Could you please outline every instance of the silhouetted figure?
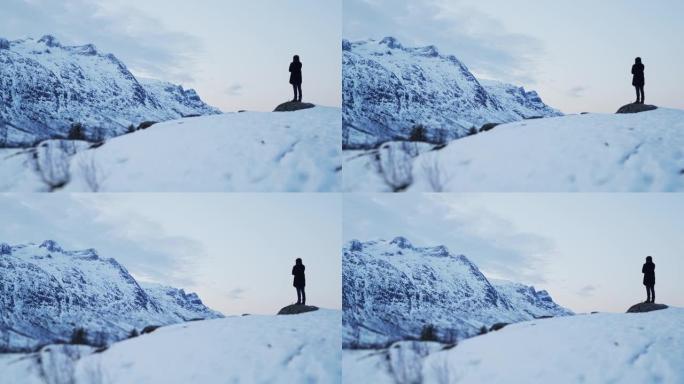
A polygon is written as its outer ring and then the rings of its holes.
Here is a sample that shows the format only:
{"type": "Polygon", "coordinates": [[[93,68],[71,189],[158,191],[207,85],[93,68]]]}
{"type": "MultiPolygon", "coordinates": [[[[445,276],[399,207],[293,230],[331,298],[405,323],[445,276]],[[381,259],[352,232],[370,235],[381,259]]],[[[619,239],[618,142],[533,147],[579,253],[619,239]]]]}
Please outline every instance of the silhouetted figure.
{"type": "Polygon", "coordinates": [[[292,275],[294,275],[293,285],[297,291],[297,298],[298,296],[297,304],[305,305],[306,298],[305,293],[305,267],[302,263],[301,258],[297,258],[295,264],[292,269],[292,275]]]}
{"type": "Polygon", "coordinates": [[[644,84],[645,86],[644,70],[645,66],[642,64],[640,56],[635,59],[635,63],[632,67],[631,72],[633,76],[632,83],[636,90],[637,99],[635,103],[640,104],[644,104],[644,84]]]}
{"type": "Polygon", "coordinates": [[[289,64],[290,79],[289,81],[293,88],[294,93],[294,97],[292,101],[297,101],[301,102],[302,98],[302,92],[301,88],[302,80],[302,74],[301,70],[302,68],[302,64],[298,55],[293,56],[293,62],[289,64]]]}
{"type": "Polygon", "coordinates": [[[646,262],[642,267],[642,272],[644,275],[643,279],[643,283],[646,287],[647,293],[647,302],[654,303],[655,301],[655,293],[654,289],[655,281],[655,265],[652,261],[652,256],[646,257],[646,262]]]}

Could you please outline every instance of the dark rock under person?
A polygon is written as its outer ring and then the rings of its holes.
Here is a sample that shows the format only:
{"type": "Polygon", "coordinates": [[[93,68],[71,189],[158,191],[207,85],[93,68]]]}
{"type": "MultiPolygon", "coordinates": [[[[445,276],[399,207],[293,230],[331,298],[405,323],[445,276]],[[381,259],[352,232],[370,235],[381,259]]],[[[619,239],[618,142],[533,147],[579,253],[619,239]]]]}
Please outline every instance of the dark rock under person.
{"type": "Polygon", "coordinates": [[[293,102],[295,101],[302,102],[302,92],[301,88],[302,80],[302,74],[301,70],[302,68],[302,64],[298,55],[295,55],[292,62],[289,66],[290,77],[289,81],[293,88],[294,94],[293,102]]]}
{"type": "Polygon", "coordinates": [[[296,304],[298,305],[300,304],[305,305],[306,300],[305,291],[305,267],[302,263],[302,258],[297,258],[295,264],[292,269],[292,275],[294,275],[293,284],[297,291],[297,297],[298,299],[296,304]]]}
{"type": "Polygon", "coordinates": [[[644,275],[643,279],[643,283],[646,287],[647,293],[647,303],[655,303],[655,293],[654,289],[655,281],[655,265],[652,261],[652,257],[647,255],[645,262],[642,267],[642,272],[644,275]]]}
{"type": "Polygon", "coordinates": [[[634,102],[637,104],[644,104],[644,84],[645,86],[644,69],[646,67],[642,63],[641,58],[637,57],[632,67],[631,72],[633,76],[632,83],[636,90],[637,100],[634,102]]]}

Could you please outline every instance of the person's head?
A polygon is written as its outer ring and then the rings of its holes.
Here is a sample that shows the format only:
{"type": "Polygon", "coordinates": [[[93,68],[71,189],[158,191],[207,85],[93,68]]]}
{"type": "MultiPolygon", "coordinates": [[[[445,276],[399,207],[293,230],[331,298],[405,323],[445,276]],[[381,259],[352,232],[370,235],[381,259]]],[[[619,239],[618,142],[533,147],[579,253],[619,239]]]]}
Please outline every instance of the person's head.
{"type": "Polygon", "coordinates": [[[652,263],[652,258],[651,256],[647,256],[646,259],[646,261],[650,263],[651,261],[652,263]]]}
{"type": "Polygon", "coordinates": [[[637,64],[641,64],[642,62],[641,58],[640,57],[636,57],[635,59],[635,63],[637,64]]]}
{"type": "Polygon", "coordinates": [[[293,57],[293,61],[296,62],[300,62],[300,60],[299,55],[294,55],[293,57]]]}
{"type": "Polygon", "coordinates": [[[297,258],[296,261],[296,265],[302,265],[302,260],[301,258],[297,258]]]}

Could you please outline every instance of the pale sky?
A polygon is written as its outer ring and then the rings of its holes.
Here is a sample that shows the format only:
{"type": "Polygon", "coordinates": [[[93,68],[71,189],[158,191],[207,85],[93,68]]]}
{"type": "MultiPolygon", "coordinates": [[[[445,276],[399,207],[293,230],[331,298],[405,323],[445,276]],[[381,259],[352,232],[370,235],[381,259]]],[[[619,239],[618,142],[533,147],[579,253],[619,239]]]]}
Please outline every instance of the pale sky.
{"type": "Polygon", "coordinates": [[[28,37],[38,38],[46,34],[54,35],[64,45],[95,44],[100,52],[112,53],[122,60],[134,74],[173,82],[196,90],[204,101],[225,111],[248,110],[271,111],[280,103],[292,98],[288,67],[293,55],[299,54],[303,63],[303,94],[305,101],[335,107],[341,105],[341,0],[292,0],[284,1],[254,0],[250,1],[222,0],[185,1],[179,0],[114,0],[108,1],[86,0],[3,0],[0,15],[0,36],[12,40],[28,37]]]}
{"type": "Polygon", "coordinates": [[[680,277],[684,268],[684,194],[512,194],[350,194],[344,195],[344,240],[390,239],[401,234],[417,246],[446,245],[452,253],[465,255],[478,266],[486,276],[516,281],[549,291],[554,301],[577,312],[624,312],[632,305],[645,300],[641,269],[647,255],[651,255],[656,265],[656,302],[684,308],[684,283],[680,277]]]}
{"type": "Polygon", "coordinates": [[[22,195],[0,194],[0,210],[1,214],[0,241],[11,244],[39,243],[47,239],[55,240],[65,249],[95,248],[103,258],[115,257],[137,280],[161,283],[197,293],[206,305],[227,315],[246,314],[274,314],[281,308],[296,301],[296,292],[292,284],[291,270],[296,258],[301,257],[306,267],[307,304],[330,308],[341,309],[341,196],[334,194],[143,194],[26,194],[22,195]]]}
{"type": "Polygon", "coordinates": [[[344,0],[343,36],[352,40],[393,36],[407,46],[436,45],[443,54],[455,54],[476,76],[509,82],[537,90],[546,103],[566,113],[591,112],[614,112],[621,106],[636,99],[630,72],[635,57],[641,56],[645,65],[645,101],[659,106],[684,109],[683,72],[684,50],[680,49],[684,28],[681,18],[684,13],[684,2],[677,0],[660,0],[656,2],[637,0],[581,0],[564,2],[543,0],[344,0]]]}

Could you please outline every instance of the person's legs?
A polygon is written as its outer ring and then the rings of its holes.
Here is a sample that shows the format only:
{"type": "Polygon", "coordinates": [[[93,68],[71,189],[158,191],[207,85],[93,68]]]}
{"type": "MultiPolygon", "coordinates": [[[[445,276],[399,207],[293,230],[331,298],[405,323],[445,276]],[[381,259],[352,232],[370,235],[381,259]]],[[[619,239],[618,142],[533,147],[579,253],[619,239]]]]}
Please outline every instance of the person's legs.
{"type": "Polygon", "coordinates": [[[650,295],[651,303],[654,303],[655,301],[655,296],[654,285],[651,285],[647,287],[650,291],[650,295]]]}
{"type": "Polygon", "coordinates": [[[302,93],[301,84],[299,84],[297,85],[298,93],[298,101],[300,101],[301,103],[302,97],[302,93]]]}
{"type": "Polygon", "coordinates": [[[292,102],[293,101],[297,101],[297,86],[296,84],[292,84],[294,95],[292,102]]]}
{"type": "Polygon", "coordinates": [[[636,99],[635,103],[637,104],[640,103],[640,91],[639,86],[636,86],[635,84],[636,95],[636,99]]]}
{"type": "Polygon", "coordinates": [[[297,303],[295,304],[301,304],[301,289],[300,287],[296,287],[297,295],[297,303]]]}
{"type": "Polygon", "coordinates": [[[644,104],[645,97],[644,92],[644,87],[643,85],[638,88],[640,88],[641,100],[641,104],[644,104]]]}
{"type": "Polygon", "coordinates": [[[303,287],[301,287],[302,303],[302,305],[305,305],[306,301],[305,288],[303,287]]]}
{"type": "Polygon", "coordinates": [[[650,288],[647,284],[646,286],[647,295],[647,299],[646,301],[647,303],[650,302],[651,298],[651,293],[650,288]]]}

